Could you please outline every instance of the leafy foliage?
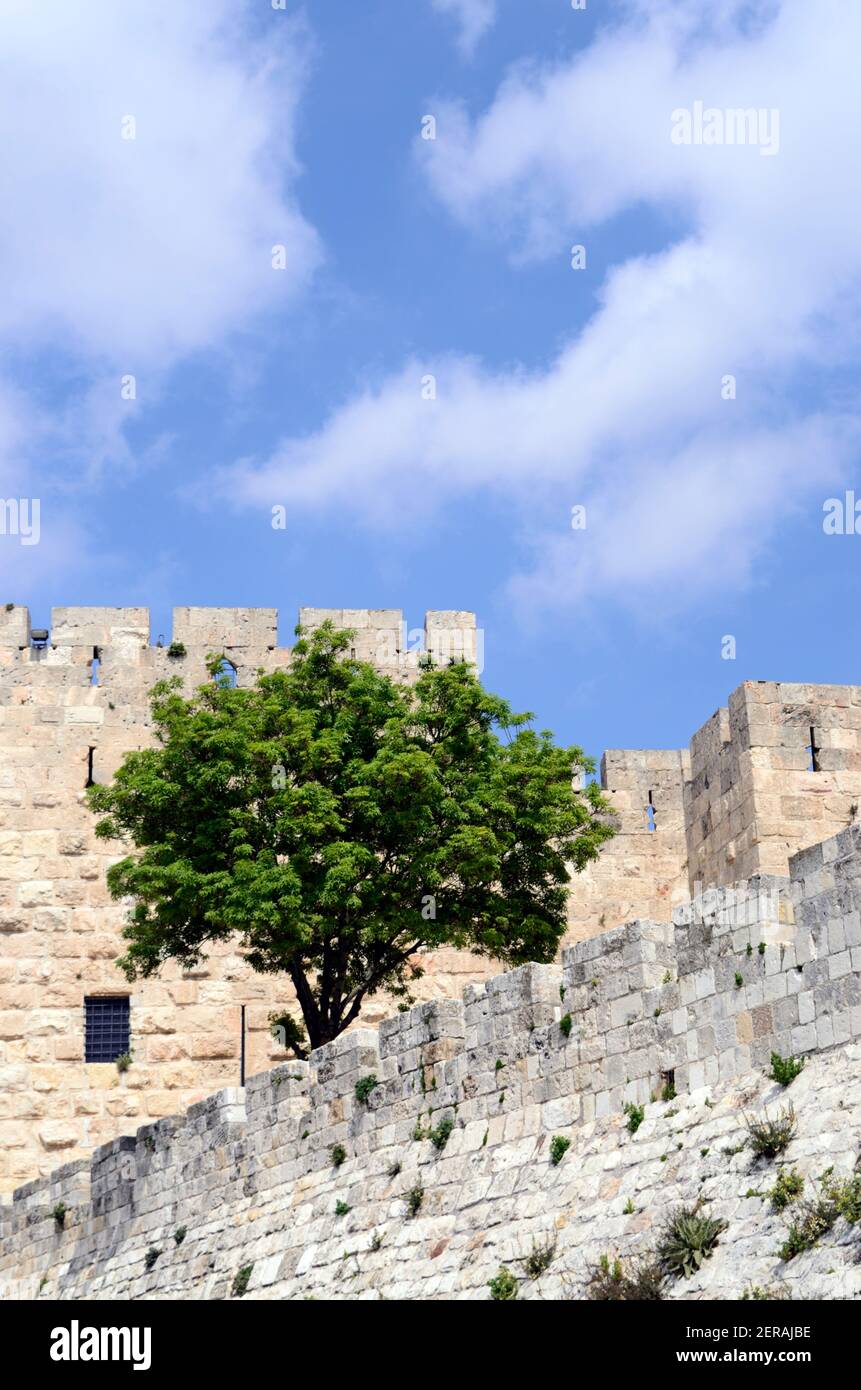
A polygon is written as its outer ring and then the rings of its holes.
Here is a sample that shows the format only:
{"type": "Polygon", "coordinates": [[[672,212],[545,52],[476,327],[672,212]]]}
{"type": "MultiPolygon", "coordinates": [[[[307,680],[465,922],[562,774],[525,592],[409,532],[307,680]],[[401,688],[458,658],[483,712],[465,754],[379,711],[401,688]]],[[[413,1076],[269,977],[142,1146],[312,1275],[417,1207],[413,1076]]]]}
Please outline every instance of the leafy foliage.
{"type": "Polygon", "coordinates": [[[500,1267],[498,1274],[488,1282],[491,1299],[497,1301],[508,1301],[517,1298],[518,1284],[516,1277],[506,1267],[500,1267]]]}
{"type": "Polygon", "coordinates": [[[784,1059],[776,1052],[771,1052],[769,1076],[783,1087],[787,1087],[800,1073],[804,1067],[806,1059],[791,1056],[784,1059]]]}
{"type": "Polygon", "coordinates": [[[454,1128],[454,1120],[449,1116],[444,1116],[435,1127],[428,1132],[428,1137],[433,1145],[438,1151],[442,1151],[446,1146],[449,1138],[454,1128]]]}
{"type": "Polygon", "coordinates": [[[645,1117],[645,1107],[636,1105],[631,1102],[627,1102],[623,1107],[623,1111],[627,1117],[627,1127],[630,1133],[635,1134],[642,1123],[645,1117]]]}
{"type": "Polygon", "coordinates": [[[814,1198],[799,1204],[793,1220],[787,1229],[787,1236],[777,1253],[780,1259],[787,1262],[817,1244],[818,1240],[832,1228],[839,1214],[836,1203],[826,1194],[819,1193],[814,1198]]]}
{"type": "Polygon", "coordinates": [[[236,688],[218,676],[221,657],[209,661],[213,680],[185,699],[179,676],[157,684],[151,698],[156,747],[128,753],[112,784],[88,790],[100,838],[129,842],[135,849],[109,869],[111,895],[133,900],[121,964],[129,979],[150,976],[172,958],[188,969],[200,963],[209,944],[236,936],[254,970],[287,974],[296,992],[312,1048],[332,1040],[356,1018],[366,997],[384,988],[404,999],[417,972],[416,952],[447,944],[511,965],[552,960],[565,929],[570,865],[581,870],[613,833],[606,802],[595,784],[572,789],[571,766],[594,770],[581,749],[555,747],[550,734],[529,728],[530,718],[483,689],[470,664],[454,662],[438,669],[427,660],[414,686],[400,683],[347,656],[351,635],[327,624],[296,643],[289,668],[258,676],[254,688],[236,688]]]}
{"type": "Polygon", "coordinates": [[[277,1042],[296,1057],[302,1059],[308,1056],[307,1037],[305,1030],[289,1012],[270,1013],[269,1020],[271,1033],[277,1042]]]}
{"type": "Polygon", "coordinates": [[[855,1172],[847,1178],[835,1178],[831,1169],[821,1174],[811,1198],[799,1204],[795,1211],[794,1218],[787,1230],[787,1237],[777,1254],[785,1262],[811,1248],[830,1230],[840,1216],[853,1225],[861,1221],[861,1172],[855,1172]]]}
{"type": "Polygon", "coordinates": [[[550,1149],[550,1154],[551,1162],[555,1167],[559,1164],[570,1146],[571,1140],[564,1136],[557,1135],[552,1138],[550,1149]]]}
{"type": "Polygon", "coordinates": [[[794,1134],[796,1127],[796,1118],[794,1109],[791,1105],[780,1111],[777,1118],[773,1120],[766,1117],[759,1120],[746,1120],[751,1146],[756,1157],[773,1158],[786,1149],[794,1134]]]}
{"type": "Polygon", "coordinates": [[[781,1171],[768,1194],[773,1210],[782,1210],[797,1199],[802,1193],[804,1186],[804,1177],[794,1169],[781,1171]]]}
{"type": "Polygon", "coordinates": [[[658,1256],[667,1273],[675,1277],[688,1277],[699,1269],[702,1264],[711,1254],[720,1234],[726,1227],[726,1223],[701,1213],[698,1203],[691,1207],[678,1207],[670,1214],[659,1238],[657,1248],[658,1256]]]}
{"type": "Polygon", "coordinates": [[[361,1103],[367,1103],[370,1096],[379,1084],[378,1080],[375,1074],[370,1074],[359,1079],[355,1086],[355,1091],[356,1099],[361,1103]]]}

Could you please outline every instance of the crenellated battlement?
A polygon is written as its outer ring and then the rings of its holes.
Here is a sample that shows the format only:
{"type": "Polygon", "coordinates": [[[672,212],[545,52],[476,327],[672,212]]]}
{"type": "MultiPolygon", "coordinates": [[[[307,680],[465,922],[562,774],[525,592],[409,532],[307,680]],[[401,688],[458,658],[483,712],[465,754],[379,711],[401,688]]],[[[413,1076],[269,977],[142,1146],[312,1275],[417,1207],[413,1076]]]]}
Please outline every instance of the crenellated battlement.
{"type": "MultiPolygon", "coordinates": [[[[272,670],[288,662],[291,648],[279,645],[277,608],[175,607],[171,635],[152,643],[150,610],[140,607],[53,607],[50,629],[33,629],[29,608],[8,604],[0,610],[0,664],[56,669],[70,666],[90,680],[94,657],[105,666],[98,684],[109,683],[114,668],[143,668],[153,680],[170,673],[205,680],[205,660],[211,654],[222,654],[236,667],[240,684],[252,680],[258,669],[272,670]]],[[[452,657],[483,666],[483,636],[472,613],[446,610],[426,612],[423,629],[409,629],[400,609],[377,610],[301,608],[298,623],[308,632],[328,621],[355,632],[352,650],[357,658],[407,675],[416,673],[418,657],[425,652],[445,661],[452,657]]]]}
{"type": "MultiPolygon", "coordinates": [[[[484,1154],[531,1135],[537,1156],[552,1135],[591,1134],[590,1126],[623,1123],[625,1105],[649,1107],[662,1095],[693,1095],[766,1070],[771,1054],[806,1056],[861,1038],[861,828],[854,827],[793,857],[790,875],[707,892],[675,911],[673,923],[633,922],[565,950],[558,965],[528,965],[467,988],[462,998],[420,1003],[371,1029],[355,1028],[310,1056],[252,1076],[244,1090],[231,1088],[97,1148],[90,1163],[74,1163],[17,1190],[1,1214],[0,1281],[25,1258],[52,1280],[52,1296],[144,1296],[161,1286],[141,1264],[146,1248],[163,1250],[179,1227],[204,1244],[217,1210],[235,1248],[234,1261],[253,1260],[259,1292],[283,1297],[317,1247],[304,1238],[291,1261],[274,1255],[276,1226],[283,1247],[285,1223],[316,1222],[335,1189],[361,1195],[369,1226],[385,1225],[404,1193],[401,1168],[425,1194],[450,1157],[470,1162],[462,1181],[481,1189],[484,1154]],[[61,1233],[52,1214],[60,1202],[69,1209],[61,1233]],[[358,1084],[372,1077],[377,1083],[364,1094],[358,1084]]],[[[218,1296],[226,1291],[199,1256],[174,1273],[185,1296],[218,1296]]]]}

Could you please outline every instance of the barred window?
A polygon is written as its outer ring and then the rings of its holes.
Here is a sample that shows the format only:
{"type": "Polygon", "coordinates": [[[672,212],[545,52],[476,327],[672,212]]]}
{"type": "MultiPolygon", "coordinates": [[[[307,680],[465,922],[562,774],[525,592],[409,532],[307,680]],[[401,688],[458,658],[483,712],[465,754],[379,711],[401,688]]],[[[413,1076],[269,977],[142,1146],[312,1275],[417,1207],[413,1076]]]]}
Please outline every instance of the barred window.
{"type": "Polygon", "coordinates": [[[130,1051],[130,1020],[128,995],[107,997],[86,997],[85,1002],[85,1062],[113,1062],[119,1056],[130,1051]]]}

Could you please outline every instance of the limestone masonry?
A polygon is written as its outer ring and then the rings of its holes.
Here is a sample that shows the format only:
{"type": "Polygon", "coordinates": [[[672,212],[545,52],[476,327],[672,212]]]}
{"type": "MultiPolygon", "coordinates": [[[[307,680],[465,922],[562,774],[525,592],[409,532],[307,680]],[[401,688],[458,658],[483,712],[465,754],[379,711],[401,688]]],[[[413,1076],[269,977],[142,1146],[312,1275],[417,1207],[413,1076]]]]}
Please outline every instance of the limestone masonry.
{"type": "Polygon", "coordinates": [[[839,1216],[814,1247],[786,1261],[778,1255],[792,1213],[775,1214],[766,1194],[784,1164],[798,1169],[812,1189],[824,1170],[851,1176],[861,1141],[861,828],[854,826],[792,857],[789,878],[758,875],[744,889],[716,888],[675,910],[673,923],[637,921],[567,948],[558,966],[528,966],[467,988],[463,998],[425,1002],[371,1030],[358,1028],[312,1054],[310,1063],[289,1063],[101,1147],[91,1156],[21,1188],[0,1211],[0,1290],[6,1297],[83,1298],[489,1298],[488,1282],[503,1268],[516,1279],[520,1298],[581,1298],[596,1261],[646,1251],[673,1204],[703,1202],[708,1213],[728,1223],[712,1256],[693,1277],[672,1283],[668,1296],[738,1298],[752,1288],[806,1298],[861,1297],[858,1228],[839,1216]],[[798,1118],[795,1136],[779,1160],[756,1159],[749,1146],[745,1116],[774,1115],[789,1100],[798,1118]],[[772,1051],[807,1055],[809,1063],[786,1092],[764,1077],[772,1051]],[[646,1117],[634,1134],[625,1126],[624,1102],[644,1104],[646,1117]],[[559,1163],[550,1161],[553,1138],[569,1141],[559,1163]],[[540,1253],[538,1278],[528,1278],[527,1260],[540,1253]],[[679,1097],[656,1100],[666,1086],[679,1097]]]}
{"type": "MultiPolygon", "coordinates": [[[[77,1158],[138,1124],[176,1113],[220,1087],[238,1082],[241,1003],[247,1005],[247,1071],[260,1070],[282,1056],[270,1036],[268,1014],[292,998],[287,982],[253,975],[233,946],[214,947],[206,964],[194,972],[166,966],[159,978],[130,987],[116,967],[124,909],[109,900],[104,875],[122,848],[97,841],[83,794],[90,781],[108,781],[126,752],[150,741],[147,692],[158,679],[179,673],[189,689],[207,679],[206,657],[223,652],[241,685],[290,661],[290,650],[278,645],[275,609],[179,608],[164,645],[151,645],[149,612],[140,608],[57,608],[45,633],[33,631],[27,608],[6,604],[0,615],[0,1192],[77,1158]],[[110,1000],[127,1001],[132,1067],[122,1076],[112,1063],[85,1060],[85,1010],[110,1000]]],[[[570,905],[570,941],[583,940],[637,917],[669,924],[672,909],[700,885],[725,885],[759,873],[786,874],[789,854],[846,826],[861,799],[861,688],[744,683],[683,750],[607,752],[601,776],[615,809],[620,833],[604,847],[599,861],[575,879],[570,905]]],[[[356,630],[354,654],[407,681],[415,675],[419,647],[481,663],[481,634],[470,612],[428,612],[424,633],[407,633],[400,611],[302,609],[301,624],[311,629],[327,618],[356,630]]],[[[445,950],[428,959],[418,997],[446,1000],[490,973],[486,963],[445,950]]],[[[383,996],[369,1004],[363,1022],[379,1022],[392,1008],[383,996]]]]}

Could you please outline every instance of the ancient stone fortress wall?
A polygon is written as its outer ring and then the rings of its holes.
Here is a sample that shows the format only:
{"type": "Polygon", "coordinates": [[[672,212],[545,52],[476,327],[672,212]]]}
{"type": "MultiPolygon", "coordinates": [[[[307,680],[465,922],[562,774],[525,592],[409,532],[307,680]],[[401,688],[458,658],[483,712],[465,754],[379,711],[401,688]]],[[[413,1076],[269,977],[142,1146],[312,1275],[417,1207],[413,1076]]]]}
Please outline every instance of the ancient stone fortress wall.
{"type": "Polygon", "coordinates": [[[727,709],[719,710],[691,742],[691,779],[685,790],[690,883],[726,884],[760,873],[785,873],[789,855],[831,836],[854,819],[861,801],[861,687],[759,682],[745,682],[730,697],[727,709]]]}
{"type": "Polygon", "coordinates": [[[599,859],[586,867],[574,880],[569,900],[567,943],[581,940],[638,917],[669,922],[673,907],[689,898],[687,864],[684,789],[691,770],[687,750],[614,750],[605,752],[600,767],[600,784],[613,808],[616,837],[602,845],[599,859]]]}
{"type": "Polygon", "coordinates": [[[854,820],[861,802],[861,687],[746,681],[691,739],[689,750],[618,750],[604,754],[600,780],[616,812],[618,835],[576,881],[569,905],[570,940],[583,939],[632,917],[645,916],[668,921],[673,907],[705,886],[732,884],[762,873],[785,875],[790,855],[835,833],[854,820]]]}
{"type": "MultiPolygon", "coordinates": [[[[126,753],[151,741],[147,694],[158,679],[180,674],[188,691],[207,680],[206,659],[221,652],[236,669],[238,684],[252,684],[259,668],[271,671],[290,662],[290,650],[278,645],[276,609],[178,608],[164,645],[151,645],[149,610],[141,608],[57,608],[47,637],[33,637],[27,608],[0,605],[0,1192],[82,1154],[136,1123],[175,1112],[222,1085],[239,1081],[239,1005],[248,1004],[248,1069],[260,1069],[278,1054],[269,1033],[268,1014],[292,996],[285,982],[252,974],[234,946],[215,947],[200,970],[165,967],[159,978],[133,986],[130,1011],[133,1065],[122,1078],[113,1064],[84,1062],[84,999],[129,995],[129,985],[116,967],[124,910],[109,899],[104,875],[122,849],[94,838],[95,819],[84,804],[87,783],[109,781],[126,753]]],[[[354,654],[405,680],[414,678],[420,645],[442,658],[461,654],[480,665],[479,636],[471,613],[429,612],[424,634],[406,632],[400,611],[302,609],[299,622],[311,629],[327,618],[356,630],[354,654]]],[[[473,978],[477,967],[472,958],[448,951],[433,959],[421,987],[427,997],[451,990],[452,977],[473,978]]],[[[368,1013],[380,1018],[391,1008],[378,999],[368,1013]]]]}
{"type": "MultiPolygon", "coordinates": [[[[253,975],[232,943],[213,947],[205,964],[193,972],[166,965],[158,978],[130,988],[116,967],[124,911],[108,897],[104,875],[122,849],[97,840],[83,794],[89,781],[108,781],[126,754],[151,740],[147,695],[156,680],[179,673],[189,691],[207,679],[206,657],[223,652],[242,686],[290,661],[290,649],[278,646],[276,609],[178,608],[171,633],[153,645],[147,608],[57,608],[45,637],[34,637],[27,608],[0,605],[0,1192],[91,1151],[127,1126],[176,1112],[217,1087],[238,1080],[240,1005],[247,1005],[247,1069],[262,1069],[279,1055],[269,1034],[268,1014],[293,998],[287,982],[253,975]],[[133,1065],[122,1077],[113,1064],[84,1060],[84,1001],[129,996],[133,1065]]],[[[600,777],[614,807],[619,833],[572,885],[567,941],[586,939],[636,917],[665,923],[696,884],[724,884],[757,873],[785,873],[789,853],[846,825],[861,799],[861,688],[743,684],[684,750],[617,750],[605,753],[600,777]]],[[[327,618],[356,631],[353,653],[401,679],[412,680],[422,647],[441,659],[464,656],[482,668],[481,634],[469,612],[428,612],[424,631],[407,631],[400,611],[301,609],[300,622],[310,630],[327,618]]],[[[490,966],[467,954],[445,949],[423,959],[426,974],[416,987],[419,998],[451,998],[469,981],[488,978],[490,966]]],[[[378,1022],[392,1007],[383,995],[368,1002],[362,1022],[378,1022]]]]}
{"type": "Polygon", "coordinates": [[[625,1256],[649,1249],[672,1204],[700,1202],[728,1227],[699,1273],[671,1287],[669,1296],[739,1298],[746,1288],[788,1288],[798,1297],[859,1297],[861,1290],[858,1231],[841,1217],[815,1248],[786,1262],[777,1256],[786,1231],[764,1195],[781,1164],[755,1159],[748,1147],[744,1112],[758,1117],[792,1100],[797,1132],[782,1158],[812,1180],[826,1168],[850,1175],[861,1141],[861,831],[855,827],[792,858],[789,880],[763,877],[742,889],[715,889],[677,911],[673,925],[637,921],[567,949],[559,966],[528,966],[467,989],[464,999],[424,1003],[372,1030],[351,1031],[301,1063],[275,1069],[99,1149],[92,1157],[21,1188],[1,1211],[0,1284],[7,1296],[59,1298],[309,1298],[488,1298],[488,1283],[503,1266],[519,1281],[519,1297],[583,1297],[589,1269],[603,1254],[625,1256]],[[772,1051],[807,1055],[808,1065],[786,1093],[764,1077],[772,1051]],[[631,1134],[622,1108],[626,1102],[645,1106],[644,1122],[631,1134]],[[534,1281],[528,1277],[529,1256],[550,1250],[550,1262],[534,1281]]]}

